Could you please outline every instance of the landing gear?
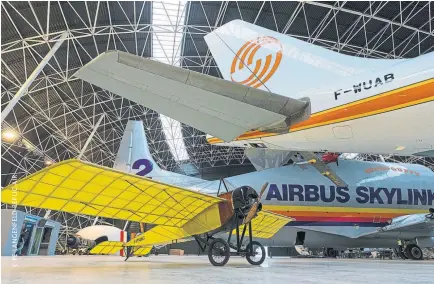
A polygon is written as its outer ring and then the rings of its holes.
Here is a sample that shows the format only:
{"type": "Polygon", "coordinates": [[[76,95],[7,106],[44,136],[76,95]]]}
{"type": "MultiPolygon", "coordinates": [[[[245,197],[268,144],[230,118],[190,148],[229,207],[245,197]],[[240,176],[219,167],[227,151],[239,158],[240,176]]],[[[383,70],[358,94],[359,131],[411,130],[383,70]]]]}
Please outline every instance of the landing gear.
{"type": "Polygon", "coordinates": [[[405,255],[409,258],[413,260],[423,260],[423,252],[421,249],[421,248],[414,244],[410,244],[406,246],[405,251],[405,255]]]}
{"type": "Polygon", "coordinates": [[[421,248],[415,244],[409,244],[405,246],[404,245],[400,245],[397,249],[394,249],[395,254],[396,254],[400,257],[405,260],[407,259],[418,260],[423,260],[423,252],[421,248]]]}
{"type": "Polygon", "coordinates": [[[252,226],[251,221],[240,226],[240,222],[244,216],[235,213],[231,220],[226,225],[211,232],[209,232],[203,235],[193,235],[198,244],[200,250],[199,254],[207,251],[209,260],[213,266],[224,266],[228,261],[231,256],[238,256],[245,257],[248,262],[253,265],[260,265],[265,261],[266,255],[266,250],[259,242],[253,241],[252,226]],[[220,238],[216,238],[212,235],[224,231],[222,230],[229,231],[229,235],[227,240],[220,238]],[[243,240],[248,238],[248,243],[246,247],[243,246],[243,240]],[[232,236],[236,239],[231,242],[232,236]]]}
{"type": "Polygon", "coordinates": [[[402,246],[400,246],[396,249],[396,253],[400,258],[405,260],[408,259],[408,258],[405,253],[404,248],[404,246],[400,245],[402,246]]]}
{"type": "Polygon", "coordinates": [[[332,248],[325,248],[324,250],[324,254],[326,257],[330,257],[335,258],[338,256],[338,251],[332,248]]]}
{"type": "Polygon", "coordinates": [[[211,242],[209,246],[208,253],[209,261],[215,266],[223,266],[228,262],[230,255],[230,249],[228,243],[224,240],[220,238],[216,238],[211,242]]]}
{"type": "Polygon", "coordinates": [[[247,261],[251,264],[254,265],[261,265],[264,261],[266,256],[265,249],[260,243],[256,241],[252,241],[249,245],[249,249],[246,251],[250,251],[250,253],[248,252],[246,256],[247,261]]]}

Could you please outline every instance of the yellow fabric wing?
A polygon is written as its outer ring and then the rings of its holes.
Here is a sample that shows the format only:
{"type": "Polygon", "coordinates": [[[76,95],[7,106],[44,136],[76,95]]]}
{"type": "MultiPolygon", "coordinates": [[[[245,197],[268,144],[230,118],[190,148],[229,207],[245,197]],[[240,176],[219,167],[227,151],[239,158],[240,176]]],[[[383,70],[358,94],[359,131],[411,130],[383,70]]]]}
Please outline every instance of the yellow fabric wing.
{"type": "Polygon", "coordinates": [[[122,172],[109,168],[96,165],[73,159],[61,162],[48,167],[4,188],[1,196],[4,203],[49,209],[87,215],[118,219],[176,227],[181,227],[201,212],[212,205],[221,202],[222,199],[171,185],[162,183],[146,178],[122,172]]]}
{"type": "Polygon", "coordinates": [[[161,225],[154,227],[127,243],[127,246],[139,246],[163,244],[169,244],[176,240],[176,242],[181,242],[189,240],[187,238],[193,235],[199,234],[211,231],[221,226],[218,204],[215,204],[204,210],[181,227],[173,227],[161,225]]]}
{"type": "Polygon", "coordinates": [[[150,247],[139,247],[134,249],[133,256],[143,256],[149,254],[152,248],[152,246],[148,246],[150,247]]]}
{"type": "MultiPolygon", "coordinates": [[[[118,252],[122,249],[128,246],[127,245],[127,244],[117,241],[105,241],[101,243],[100,243],[93,248],[90,252],[90,254],[101,254],[105,255],[114,254],[118,252]]],[[[141,256],[146,255],[151,252],[152,246],[137,246],[133,248],[134,252],[133,256],[141,256]]]]}
{"type": "MultiPolygon", "coordinates": [[[[272,237],[284,226],[295,219],[278,214],[263,210],[258,213],[258,215],[251,221],[252,225],[252,233],[254,238],[262,238],[267,239],[272,237]]],[[[247,226],[245,236],[249,236],[249,231],[247,226]]],[[[240,235],[244,227],[245,226],[241,224],[240,229],[240,235]]],[[[235,229],[232,233],[235,234],[235,229]]]]}
{"type": "Polygon", "coordinates": [[[104,241],[95,246],[90,252],[90,254],[114,254],[118,252],[122,249],[123,249],[124,244],[123,242],[111,241],[104,241]]]}

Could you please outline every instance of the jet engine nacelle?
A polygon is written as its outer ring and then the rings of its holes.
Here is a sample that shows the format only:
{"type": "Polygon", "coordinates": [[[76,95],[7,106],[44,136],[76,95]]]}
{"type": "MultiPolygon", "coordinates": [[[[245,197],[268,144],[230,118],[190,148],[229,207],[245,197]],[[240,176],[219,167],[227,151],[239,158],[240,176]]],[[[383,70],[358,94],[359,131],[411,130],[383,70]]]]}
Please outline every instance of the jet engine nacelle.
{"type": "Polygon", "coordinates": [[[116,227],[112,226],[102,225],[93,225],[80,230],[75,235],[81,239],[83,239],[90,240],[95,242],[95,244],[98,244],[104,241],[124,241],[126,240],[121,240],[121,235],[125,232],[120,229],[116,227]]]}
{"type": "Polygon", "coordinates": [[[433,248],[434,246],[434,237],[425,237],[421,238],[416,238],[418,246],[422,247],[423,248],[433,248]]]}
{"type": "Polygon", "coordinates": [[[73,236],[69,236],[67,239],[67,246],[70,248],[89,247],[91,248],[95,246],[96,244],[97,243],[93,240],[84,239],[79,236],[75,235],[73,236]]]}
{"type": "Polygon", "coordinates": [[[77,248],[81,243],[81,239],[77,236],[69,236],[67,239],[67,246],[71,248],[77,248]]]}

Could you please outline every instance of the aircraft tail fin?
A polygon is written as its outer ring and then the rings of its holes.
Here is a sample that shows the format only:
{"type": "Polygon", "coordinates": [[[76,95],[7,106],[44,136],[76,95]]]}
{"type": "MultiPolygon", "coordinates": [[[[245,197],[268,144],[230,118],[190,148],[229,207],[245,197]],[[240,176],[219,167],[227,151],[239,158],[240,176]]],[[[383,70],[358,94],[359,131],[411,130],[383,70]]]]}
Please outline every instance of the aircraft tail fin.
{"type": "Polygon", "coordinates": [[[151,178],[157,181],[163,182],[186,187],[192,187],[205,181],[198,178],[188,176],[165,170],[160,168],[153,158],[150,152],[142,121],[134,121],[130,120],[128,122],[123,135],[114,165],[114,168],[121,171],[151,178]]]}
{"type": "Polygon", "coordinates": [[[154,160],[149,150],[147,141],[142,121],[136,121],[130,120],[128,122],[123,135],[114,165],[114,168],[118,170],[130,173],[134,173],[141,176],[146,176],[150,177],[161,172],[162,171],[154,160]]]}
{"type": "Polygon", "coordinates": [[[351,76],[378,69],[382,69],[401,62],[403,60],[375,59],[370,59],[346,55],[270,30],[239,20],[234,20],[222,26],[205,36],[205,40],[221,72],[224,79],[289,97],[300,98],[307,95],[308,91],[313,91],[311,85],[316,87],[327,85],[340,77],[351,76]]]}

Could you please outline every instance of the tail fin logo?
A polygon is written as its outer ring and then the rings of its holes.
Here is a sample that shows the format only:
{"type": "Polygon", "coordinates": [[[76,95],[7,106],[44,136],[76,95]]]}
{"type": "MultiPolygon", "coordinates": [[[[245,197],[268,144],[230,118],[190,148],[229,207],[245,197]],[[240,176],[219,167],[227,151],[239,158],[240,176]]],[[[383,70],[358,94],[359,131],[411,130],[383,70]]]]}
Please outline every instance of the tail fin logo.
{"type": "Polygon", "coordinates": [[[282,57],[282,46],[276,38],[268,36],[263,36],[249,41],[242,46],[238,51],[232,62],[231,69],[231,81],[239,83],[251,87],[258,88],[267,82],[274,74],[280,65],[282,57]],[[246,66],[250,72],[242,71],[246,66]],[[249,73],[249,77],[242,76],[249,73]],[[264,50],[257,53],[261,48],[264,50]],[[253,67],[254,58],[256,60],[253,67]],[[271,53],[266,55],[267,51],[271,53]]]}

